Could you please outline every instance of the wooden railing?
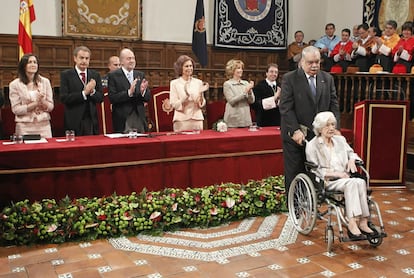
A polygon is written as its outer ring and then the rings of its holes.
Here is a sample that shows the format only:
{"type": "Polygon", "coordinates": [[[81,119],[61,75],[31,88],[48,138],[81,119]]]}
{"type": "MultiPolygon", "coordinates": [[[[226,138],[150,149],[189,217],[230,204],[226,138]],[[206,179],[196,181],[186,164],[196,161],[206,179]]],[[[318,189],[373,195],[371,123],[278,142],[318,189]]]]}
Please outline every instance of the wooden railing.
{"type": "Polygon", "coordinates": [[[375,74],[361,73],[347,74],[333,74],[335,80],[336,88],[339,100],[342,119],[342,122],[345,127],[351,128],[353,121],[353,112],[354,104],[363,100],[409,100],[413,89],[412,74],[375,74]]]}

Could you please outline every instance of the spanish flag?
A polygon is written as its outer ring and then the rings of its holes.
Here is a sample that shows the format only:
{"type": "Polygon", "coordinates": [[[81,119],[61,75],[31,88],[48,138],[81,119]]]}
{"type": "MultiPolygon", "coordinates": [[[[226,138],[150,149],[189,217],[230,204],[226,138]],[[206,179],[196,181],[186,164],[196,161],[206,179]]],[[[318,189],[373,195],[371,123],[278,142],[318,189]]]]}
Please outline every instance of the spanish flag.
{"type": "Polygon", "coordinates": [[[35,19],[35,13],[33,4],[33,0],[20,0],[19,24],[18,31],[19,56],[19,60],[25,53],[32,53],[32,39],[31,24],[35,19]]]}

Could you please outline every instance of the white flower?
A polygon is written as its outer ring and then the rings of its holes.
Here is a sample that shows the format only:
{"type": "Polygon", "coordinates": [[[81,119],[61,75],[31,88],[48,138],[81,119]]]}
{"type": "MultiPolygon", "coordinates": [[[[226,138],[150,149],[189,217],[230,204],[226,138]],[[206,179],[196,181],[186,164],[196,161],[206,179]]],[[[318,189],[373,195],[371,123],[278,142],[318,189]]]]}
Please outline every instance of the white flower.
{"type": "Polygon", "coordinates": [[[222,122],[218,122],[217,125],[217,131],[222,132],[226,132],[228,130],[227,125],[224,121],[220,121],[222,122]]]}
{"type": "Polygon", "coordinates": [[[228,208],[232,208],[235,204],[235,200],[231,198],[227,198],[225,202],[226,202],[227,209],[228,208]]]}

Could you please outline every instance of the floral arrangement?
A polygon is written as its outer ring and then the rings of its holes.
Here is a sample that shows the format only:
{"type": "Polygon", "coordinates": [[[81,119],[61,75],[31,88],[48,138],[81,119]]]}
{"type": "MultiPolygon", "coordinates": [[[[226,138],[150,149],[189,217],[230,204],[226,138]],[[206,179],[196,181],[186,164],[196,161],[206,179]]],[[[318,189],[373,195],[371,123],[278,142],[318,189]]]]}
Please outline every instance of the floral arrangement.
{"type": "Polygon", "coordinates": [[[93,240],[99,238],[126,236],[132,236],[141,233],[147,233],[155,235],[185,227],[207,227],[216,226],[231,221],[238,220],[253,216],[264,216],[279,212],[286,211],[283,176],[264,178],[259,181],[250,181],[245,185],[229,183],[198,188],[177,189],[169,188],[155,192],[149,192],[145,189],[140,193],[123,196],[114,195],[105,197],[71,199],[67,197],[59,201],[48,199],[32,203],[27,200],[18,202],[4,208],[0,215],[0,245],[24,245],[36,243],[59,243],[75,240],[93,240]]]}
{"type": "Polygon", "coordinates": [[[227,132],[228,130],[228,128],[226,122],[222,119],[219,120],[213,124],[212,129],[217,131],[220,132],[227,132]]]}

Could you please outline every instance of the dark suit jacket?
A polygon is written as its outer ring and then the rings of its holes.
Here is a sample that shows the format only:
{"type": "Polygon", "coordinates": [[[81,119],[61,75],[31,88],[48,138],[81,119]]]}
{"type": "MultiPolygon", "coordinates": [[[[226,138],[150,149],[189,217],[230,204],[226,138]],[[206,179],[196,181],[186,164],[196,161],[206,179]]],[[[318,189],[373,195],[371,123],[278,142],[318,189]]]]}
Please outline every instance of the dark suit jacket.
{"type": "Polygon", "coordinates": [[[266,98],[274,96],[274,92],[271,86],[267,82],[266,80],[261,80],[253,89],[255,97],[255,102],[251,106],[255,112],[256,120],[258,126],[280,126],[280,113],[278,107],[268,110],[263,110],[262,100],[266,98]]]}
{"type": "Polygon", "coordinates": [[[81,134],[81,122],[85,112],[89,110],[93,125],[93,130],[94,134],[99,134],[99,127],[97,113],[96,104],[103,101],[102,85],[100,76],[98,72],[87,68],[87,83],[92,79],[96,80],[95,94],[87,96],[87,99],[85,100],[82,93],[84,86],[75,68],[64,70],[61,74],[60,83],[60,101],[65,104],[64,119],[64,123],[65,129],[74,130],[76,135],[81,134]]]}
{"type": "Polygon", "coordinates": [[[313,96],[307,79],[303,69],[298,69],[287,73],[283,75],[280,106],[281,120],[282,137],[284,141],[293,142],[291,135],[302,125],[306,126],[308,135],[306,139],[310,140],[314,136],[312,124],[317,113],[324,111],[329,111],[333,112],[337,120],[337,127],[340,128],[340,115],[338,101],[333,77],[327,72],[321,71],[316,75],[317,85],[317,90],[315,99],[313,96]]]}
{"type": "Polygon", "coordinates": [[[128,92],[130,84],[121,67],[120,68],[108,74],[109,99],[112,104],[112,115],[113,131],[119,133],[124,132],[126,119],[134,110],[137,111],[138,116],[143,122],[145,128],[147,129],[147,124],[144,103],[150,101],[151,95],[148,87],[143,96],[140,91],[140,86],[142,81],[145,77],[144,73],[140,71],[134,70],[134,79],[138,79],[133,96],[129,98],[128,92]]]}

